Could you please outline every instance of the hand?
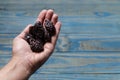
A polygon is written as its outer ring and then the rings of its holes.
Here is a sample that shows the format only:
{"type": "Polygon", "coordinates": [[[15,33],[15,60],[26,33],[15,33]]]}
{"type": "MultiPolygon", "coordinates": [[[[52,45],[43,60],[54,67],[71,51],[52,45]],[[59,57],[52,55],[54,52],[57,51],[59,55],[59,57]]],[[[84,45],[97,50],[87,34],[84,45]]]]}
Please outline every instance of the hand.
{"type": "Polygon", "coordinates": [[[52,53],[54,49],[56,43],[56,39],[57,40],[61,25],[60,21],[59,23],[58,20],[58,15],[53,12],[53,10],[43,10],[39,15],[37,21],[40,21],[42,24],[45,18],[46,20],[46,18],[50,20],[55,25],[56,31],[56,35],[52,37],[52,39],[51,43],[46,43],[44,46],[44,51],[40,53],[36,53],[31,51],[29,44],[24,40],[25,35],[29,32],[29,27],[32,25],[29,25],[23,30],[21,34],[16,37],[13,42],[13,57],[18,58],[22,60],[23,60],[24,63],[23,64],[28,66],[24,66],[27,67],[29,70],[30,68],[32,72],[33,72],[41,66],[49,57],[52,53]]]}
{"type": "MultiPolygon", "coordinates": [[[[29,44],[24,40],[25,36],[29,31],[29,28],[33,25],[28,25],[13,41],[12,59],[11,60],[8,64],[8,66],[7,64],[5,69],[4,67],[2,71],[4,72],[5,70],[10,68],[11,67],[13,71],[11,71],[15,73],[13,74],[17,74],[21,77],[26,77],[24,78],[17,78],[17,80],[21,79],[22,80],[27,78],[33,73],[46,62],[47,59],[49,58],[53,51],[55,47],[56,42],[60,31],[61,24],[58,20],[58,15],[53,12],[55,11],[51,10],[42,10],[39,15],[37,19],[38,22],[39,20],[42,24],[46,18],[50,20],[52,22],[53,22],[54,25],[56,29],[56,33],[52,38],[51,42],[50,43],[46,43],[44,46],[44,51],[39,53],[32,52],[32,51],[29,44]],[[12,67],[13,65],[13,69],[12,67]],[[15,69],[17,70],[14,70],[15,69]],[[27,74],[24,74],[25,73],[27,74]]],[[[10,78],[12,79],[14,80],[14,78],[10,78]]],[[[8,72],[10,71],[5,71],[8,72]]],[[[12,74],[11,72],[10,74],[12,74]]]]}

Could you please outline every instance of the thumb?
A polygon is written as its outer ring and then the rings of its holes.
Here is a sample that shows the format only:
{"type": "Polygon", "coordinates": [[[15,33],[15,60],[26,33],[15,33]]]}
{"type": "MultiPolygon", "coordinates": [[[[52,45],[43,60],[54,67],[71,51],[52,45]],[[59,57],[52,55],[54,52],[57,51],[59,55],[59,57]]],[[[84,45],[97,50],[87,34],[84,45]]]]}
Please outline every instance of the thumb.
{"type": "Polygon", "coordinates": [[[29,28],[32,27],[32,24],[29,24],[17,37],[24,39],[25,36],[28,32],[29,34],[29,28]]]}

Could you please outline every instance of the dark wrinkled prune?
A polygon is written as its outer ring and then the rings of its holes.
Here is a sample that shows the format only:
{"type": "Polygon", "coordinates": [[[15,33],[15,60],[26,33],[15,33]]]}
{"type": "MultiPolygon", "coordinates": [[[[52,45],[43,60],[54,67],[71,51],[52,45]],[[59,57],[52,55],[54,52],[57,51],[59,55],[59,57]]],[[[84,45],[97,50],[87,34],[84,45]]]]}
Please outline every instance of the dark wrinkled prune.
{"type": "Polygon", "coordinates": [[[41,22],[37,22],[33,25],[35,26],[30,27],[29,32],[30,33],[26,34],[25,39],[28,43],[30,46],[32,51],[35,52],[40,52],[44,50],[44,48],[43,47],[46,42],[51,42],[51,38],[54,34],[55,36],[56,31],[54,25],[53,26],[52,22],[50,22],[47,18],[42,26],[41,22]]]}
{"type": "Polygon", "coordinates": [[[44,24],[47,31],[49,32],[50,36],[51,36],[55,35],[56,31],[55,32],[55,28],[52,22],[51,22],[47,19],[46,19],[44,24]]]}
{"type": "Polygon", "coordinates": [[[30,39],[33,38],[31,34],[27,34],[25,37],[25,39],[30,45],[30,39]]]}
{"type": "Polygon", "coordinates": [[[29,34],[34,35],[32,36],[36,39],[43,39],[45,34],[45,31],[41,23],[40,22],[36,22],[34,26],[30,28],[29,34]]]}
{"type": "Polygon", "coordinates": [[[30,41],[30,46],[33,52],[38,52],[43,51],[43,45],[44,45],[42,41],[38,40],[36,40],[33,38],[31,38],[30,41]]]}

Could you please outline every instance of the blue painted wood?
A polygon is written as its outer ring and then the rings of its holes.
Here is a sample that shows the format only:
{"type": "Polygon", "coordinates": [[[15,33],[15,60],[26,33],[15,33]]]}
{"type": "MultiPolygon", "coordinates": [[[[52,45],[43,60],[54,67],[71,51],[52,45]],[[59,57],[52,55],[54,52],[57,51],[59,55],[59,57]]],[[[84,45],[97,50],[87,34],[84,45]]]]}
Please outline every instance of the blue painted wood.
{"type": "Polygon", "coordinates": [[[120,23],[120,1],[118,0],[68,0],[70,1],[65,0],[59,1],[53,0],[49,0],[45,1],[41,0],[0,0],[0,68],[4,66],[8,62],[11,57],[12,47],[12,41],[14,38],[16,36],[24,29],[27,24],[34,24],[36,18],[39,13],[42,9],[47,9],[51,8],[55,10],[55,12],[59,14],[59,19],[62,23],[62,27],[61,31],[55,50],[53,54],[47,62],[37,71],[35,73],[30,79],[31,80],[41,80],[39,79],[48,80],[119,80],[120,78],[120,27],[119,29],[120,23]]]}

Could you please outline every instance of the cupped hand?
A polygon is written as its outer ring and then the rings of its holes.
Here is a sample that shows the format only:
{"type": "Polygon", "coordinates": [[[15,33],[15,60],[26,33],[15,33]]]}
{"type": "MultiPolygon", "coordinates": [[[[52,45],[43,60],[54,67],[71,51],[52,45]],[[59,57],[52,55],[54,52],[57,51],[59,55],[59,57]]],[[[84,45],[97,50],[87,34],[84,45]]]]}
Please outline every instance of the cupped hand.
{"type": "Polygon", "coordinates": [[[12,55],[13,59],[19,60],[23,67],[27,68],[25,69],[27,70],[31,73],[35,72],[39,67],[41,67],[50,56],[52,53],[55,47],[56,42],[60,31],[61,24],[58,20],[58,15],[54,13],[54,11],[50,9],[48,10],[42,10],[39,15],[37,19],[37,21],[41,21],[39,22],[43,23],[45,19],[49,19],[54,25],[56,29],[56,33],[52,38],[51,42],[46,43],[44,46],[44,51],[43,51],[39,53],[32,52],[32,51],[28,43],[24,40],[25,36],[29,31],[29,28],[33,25],[28,25],[13,41],[13,51],[12,49],[13,57],[12,55]]]}

